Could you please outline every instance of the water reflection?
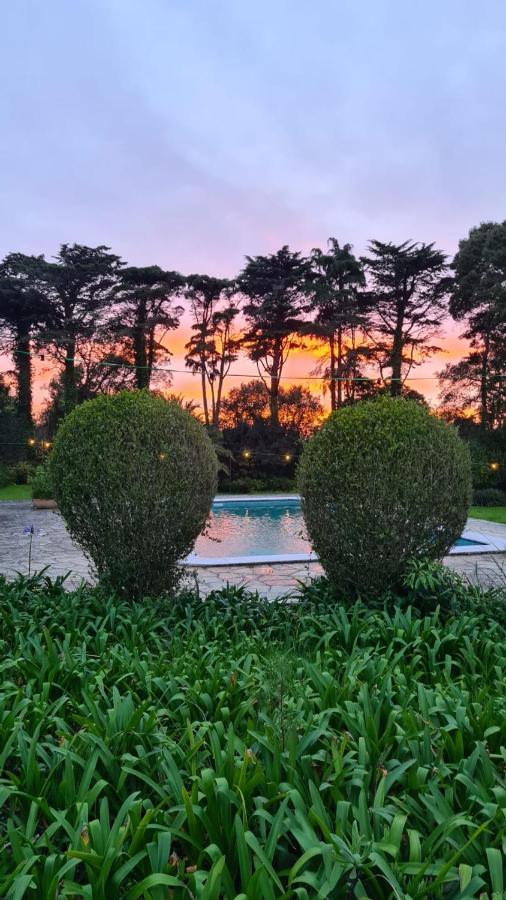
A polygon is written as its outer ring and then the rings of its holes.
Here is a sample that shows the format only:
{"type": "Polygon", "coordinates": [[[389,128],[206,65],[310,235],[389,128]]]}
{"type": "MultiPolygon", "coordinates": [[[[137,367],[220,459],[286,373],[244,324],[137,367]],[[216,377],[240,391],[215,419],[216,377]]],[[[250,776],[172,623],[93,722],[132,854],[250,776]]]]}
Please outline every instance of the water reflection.
{"type": "Polygon", "coordinates": [[[299,504],[278,502],[274,505],[258,502],[254,503],[233,503],[214,507],[208,533],[199,537],[196,543],[195,551],[199,556],[212,557],[308,553],[312,550],[305,531],[302,515],[299,504]]]}

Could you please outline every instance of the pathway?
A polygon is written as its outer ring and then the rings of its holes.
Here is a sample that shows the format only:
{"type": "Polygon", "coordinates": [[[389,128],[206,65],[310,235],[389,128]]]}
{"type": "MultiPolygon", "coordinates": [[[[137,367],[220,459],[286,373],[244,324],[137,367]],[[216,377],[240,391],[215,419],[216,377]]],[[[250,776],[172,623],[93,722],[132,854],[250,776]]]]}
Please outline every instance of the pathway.
{"type": "MultiPolygon", "coordinates": [[[[79,583],[83,579],[93,581],[87,561],[82,553],[71,540],[61,517],[57,512],[48,510],[33,510],[30,502],[0,501],[0,572],[12,577],[18,572],[27,574],[29,537],[23,529],[33,524],[36,531],[32,547],[32,572],[48,566],[48,574],[54,578],[71,572],[70,585],[79,583]]],[[[189,584],[198,579],[199,589],[203,594],[228,584],[242,586],[271,598],[292,592],[300,581],[305,582],[322,573],[319,563],[282,563],[255,565],[197,567],[187,573],[189,584]]],[[[483,584],[506,583],[506,553],[453,556],[445,558],[445,564],[472,580],[483,584]]],[[[474,532],[501,539],[506,539],[506,526],[470,518],[467,527],[474,532]]]]}

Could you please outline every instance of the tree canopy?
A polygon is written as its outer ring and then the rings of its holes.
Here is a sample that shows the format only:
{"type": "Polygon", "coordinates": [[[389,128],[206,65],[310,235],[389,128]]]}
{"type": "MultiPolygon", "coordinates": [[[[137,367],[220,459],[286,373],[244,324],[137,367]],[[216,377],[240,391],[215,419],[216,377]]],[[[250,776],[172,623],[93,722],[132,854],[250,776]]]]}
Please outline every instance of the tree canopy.
{"type": "Polygon", "coordinates": [[[391,395],[396,396],[402,394],[402,386],[411,369],[440,348],[432,343],[447,311],[447,299],[451,284],[445,255],[434,248],[434,244],[421,244],[407,241],[399,245],[373,240],[369,246],[369,255],[362,259],[367,275],[367,291],[372,310],[372,319],[369,333],[373,342],[382,375],[386,369],[390,369],[391,395]]]}
{"type": "Polygon", "coordinates": [[[243,338],[243,344],[250,358],[256,362],[260,376],[267,388],[270,400],[270,418],[273,425],[278,424],[278,404],[280,381],[284,366],[291,351],[303,343],[301,336],[304,324],[304,304],[306,297],[306,285],[310,270],[310,261],[297,252],[292,252],[286,244],[276,253],[265,256],[247,257],[247,263],[238,278],[238,286],[245,299],[243,310],[248,325],[243,338]]]}

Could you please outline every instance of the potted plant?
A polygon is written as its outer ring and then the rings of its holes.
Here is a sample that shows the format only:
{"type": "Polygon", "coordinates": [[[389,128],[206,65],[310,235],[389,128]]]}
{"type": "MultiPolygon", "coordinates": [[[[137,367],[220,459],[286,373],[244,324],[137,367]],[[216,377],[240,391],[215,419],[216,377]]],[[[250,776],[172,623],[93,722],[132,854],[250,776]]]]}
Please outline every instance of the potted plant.
{"type": "Polygon", "coordinates": [[[35,509],[54,509],[57,505],[54,499],[52,484],[48,467],[47,462],[38,466],[31,480],[32,492],[32,504],[35,509]]]}

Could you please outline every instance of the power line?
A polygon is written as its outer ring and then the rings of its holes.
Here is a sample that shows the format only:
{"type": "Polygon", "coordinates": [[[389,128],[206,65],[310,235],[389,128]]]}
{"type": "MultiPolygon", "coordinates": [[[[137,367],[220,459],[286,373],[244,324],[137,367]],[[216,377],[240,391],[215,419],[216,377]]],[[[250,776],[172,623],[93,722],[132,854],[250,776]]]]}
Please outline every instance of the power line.
{"type": "MultiPolygon", "coordinates": [[[[404,383],[408,381],[447,380],[463,381],[462,380],[481,382],[481,376],[467,376],[463,379],[456,376],[447,376],[443,379],[436,375],[396,377],[389,377],[384,379],[367,376],[354,377],[344,376],[303,376],[279,375],[276,380],[340,382],[346,383],[355,382],[374,382],[385,380],[390,383],[397,381],[404,383]]],[[[102,360],[98,360],[93,364],[107,367],[118,368],[126,368],[132,370],[147,370],[153,372],[163,372],[167,374],[182,374],[201,377],[201,371],[197,370],[170,368],[153,365],[139,365],[123,362],[117,362],[102,360]]],[[[261,376],[247,373],[228,372],[225,377],[229,378],[233,377],[251,379],[261,378],[261,376]]],[[[36,359],[45,357],[29,351],[13,350],[13,354],[29,356],[36,359]]],[[[499,380],[506,379],[506,374],[502,375],[491,375],[487,376],[489,380],[499,380]]],[[[79,359],[75,357],[66,357],[61,361],[79,363],[79,359]]]]}

